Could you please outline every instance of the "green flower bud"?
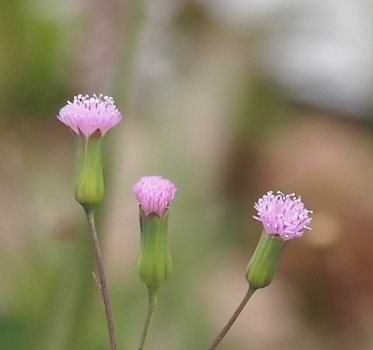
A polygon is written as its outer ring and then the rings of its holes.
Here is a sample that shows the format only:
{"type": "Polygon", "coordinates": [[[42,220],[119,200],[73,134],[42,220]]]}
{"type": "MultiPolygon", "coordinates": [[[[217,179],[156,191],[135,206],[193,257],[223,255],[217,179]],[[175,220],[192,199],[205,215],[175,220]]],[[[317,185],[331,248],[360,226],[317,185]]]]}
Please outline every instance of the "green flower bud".
{"type": "Polygon", "coordinates": [[[137,272],[142,282],[146,284],[151,289],[156,290],[167,281],[172,271],[172,263],[168,241],[168,210],[167,208],[161,217],[154,213],[146,216],[143,210],[140,207],[140,222],[141,236],[140,249],[136,263],[137,272]]]}

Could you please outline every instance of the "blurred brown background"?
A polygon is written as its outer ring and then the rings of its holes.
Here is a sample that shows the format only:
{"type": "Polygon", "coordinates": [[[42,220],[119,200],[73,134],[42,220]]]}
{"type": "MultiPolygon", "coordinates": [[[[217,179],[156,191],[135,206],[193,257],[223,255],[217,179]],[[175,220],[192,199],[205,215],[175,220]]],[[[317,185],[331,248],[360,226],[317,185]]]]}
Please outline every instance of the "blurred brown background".
{"type": "Polygon", "coordinates": [[[252,219],[254,202],[269,190],[300,194],[307,208],[314,210],[312,228],[304,237],[288,243],[274,281],[268,288],[257,292],[219,349],[261,350],[371,349],[373,345],[373,211],[372,58],[373,8],[367,0],[156,0],[150,1],[104,0],[0,0],[0,310],[0,350],[102,350],[109,345],[100,297],[90,271],[94,270],[92,250],[82,210],[73,197],[75,152],[73,135],[55,117],[63,106],[78,93],[102,93],[112,95],[124,117],[122,123],[107,134],[104,141],[106,197],[96,212],[103,250],[120,349],[136,349],[146,311],[147,290],[138,280],[134,266],[139,242],[138,211],[132,187],[140,176],[155,174],[171,179],[179,189],[172,205],[169,226],[174,269],[171,279],[160,291],[160,302],[153,319],[146,348],[154,350],[206,349],[234,311],[246,291],[245,268],[259,238],[262,226],[252,219]]]}

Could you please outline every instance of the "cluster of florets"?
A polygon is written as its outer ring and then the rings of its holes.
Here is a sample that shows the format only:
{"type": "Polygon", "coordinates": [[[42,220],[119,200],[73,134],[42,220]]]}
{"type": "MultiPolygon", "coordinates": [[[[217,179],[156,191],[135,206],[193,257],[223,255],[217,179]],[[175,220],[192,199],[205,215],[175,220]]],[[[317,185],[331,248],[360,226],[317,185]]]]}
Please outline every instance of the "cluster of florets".
{"type": "Polygon", "coordinates": [[[262,222],[264,228],[267,233],[275,235],[279,235],[282,239],[287,240],[297,237],[303,236],[303,228],[310,229],[308,226],[312,219],[307,215],[313,212],[306,209],[300,197],[295,199],[294,194],[286,195],[279,191],[276,196],[270,191],[255,203],[254,207],[258,212],[258,216],[254,216],[254,218],[262,222]]]}
{"type": "Polygon", "coordinates": [[[122,116],[115,105],[113,98],[108,96],[94,94],[93,96],[79,94],[78,96],[75,96],[73,102],[68,101],[67,105],[61,109],[57,118],[66,125],[77,135],[81,135],[87,138],[97,133],[99,136],[103,137],[109,130],[120,122],[122,118],[122,116]]]}
{"type": "Polygon", "coordinates": [[[165,211],[168,207],[171,201],[175,198],[175,194],[177,190],[174,184],[170,181],[159,176],[146,176],[141,178],[140,178],[138,182],[134,185],[133,190],[141,208],[145,214],[147,216],[153,213],[157,214],[158,216],[162,216],[165,211]]]}

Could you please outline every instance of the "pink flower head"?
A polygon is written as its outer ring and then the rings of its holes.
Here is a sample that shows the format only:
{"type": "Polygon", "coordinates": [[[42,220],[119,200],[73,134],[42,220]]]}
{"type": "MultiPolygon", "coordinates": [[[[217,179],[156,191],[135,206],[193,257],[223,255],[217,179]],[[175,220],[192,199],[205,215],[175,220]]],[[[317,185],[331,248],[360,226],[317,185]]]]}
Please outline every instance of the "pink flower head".
{"type": "Polygon", "coordinates": [[[168,207],[170,202],[175,198],[175,194],[177,190],[174,184],[170,181],[159,176],[147,176],[140,178],[133,188],[136,197],[142,210],[143,210],[146,216],[148,216],[152,213],[154,213],[161,217],[165,211],[168,207]]]}
{"type": "Polygon", "coordinates": [[[86,95],[79,94],[78,96],[75,96],[73,102],[68,101],[67,105],[61,109],[59,114],[57,117],[60,121],[66,125],[77,135],[83,135],[86,139],[98,131],[102,137],[113,127],[121,121],[122,116],[115,105],[112,97],[104,96],[101,93],[98,97],[94,93],[93,97],[86,95]]]}
{"type": "Polygon", "coordinates": [[[296,194],[284,195],[281,191],[275,196],[272,191],[270,191],[257,201],[253,207],[258,211],[258,216],[254,216],[254,218],[262,222],[265,230],[268,234],[279,235],[282,239],[287,240],[297,237],[303,236],[302,228],[311,229],[307,226],[311,222],[311,218],[309,218],[308,214],[313,212],[306,209],[300,197],[297,199],[293,196],[296,194]]]}

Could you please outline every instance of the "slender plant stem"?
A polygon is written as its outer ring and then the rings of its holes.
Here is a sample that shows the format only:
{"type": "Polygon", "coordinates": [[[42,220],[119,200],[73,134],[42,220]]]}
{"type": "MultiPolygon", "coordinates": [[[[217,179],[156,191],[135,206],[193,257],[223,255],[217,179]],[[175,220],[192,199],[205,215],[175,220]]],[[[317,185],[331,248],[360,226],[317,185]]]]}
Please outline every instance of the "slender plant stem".
{"type": "Polygon", "coordinates": [[[154,307],[157,303],[157,291],[153,289],[149,288],[148,289],[148,309],[143,329],[141,337],[140,344],[138,348],[138,350],[143,350],[145,342],[149,328],[151,318],[153,313],[154,307]]]}
{"type": "Polygon", "coordinates": [[[100,283],[99,289],[101,294],[104,306],[106,317],[109,335],[111,347],[111,350],[117,350],[118,348],[115,332],[112,313],[110,303],[109,297],[104,270],[102,258],[95,226],[94,218],[94,214],[92,210],[86,207],[85,210],[89,226],[94,249],[95,255],[98,271],[100,283]]]}
{"type": "Polygon", "coordinates": [[[219,344],[228,332],[248,302],[255,291],[257,289],[249,288],[246,294],[238,307],[234,313],[231,318],[222,330],[208,349],[209,350],[214,350],[219,344]]]}

